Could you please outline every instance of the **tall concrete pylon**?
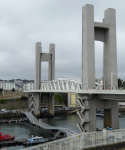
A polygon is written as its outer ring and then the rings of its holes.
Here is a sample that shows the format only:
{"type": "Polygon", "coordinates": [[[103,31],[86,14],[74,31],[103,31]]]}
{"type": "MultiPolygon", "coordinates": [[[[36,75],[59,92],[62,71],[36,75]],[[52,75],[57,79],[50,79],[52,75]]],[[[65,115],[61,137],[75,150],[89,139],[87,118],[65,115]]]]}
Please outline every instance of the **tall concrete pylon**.
{"type": "MultiPolygon", "coordinates": [[[[55,78],[55,44],[52,44],[52,42],[49,46],[49,53],[43,53],[42,51],[41,42],[37,42],[35,46],[35,80],[34,89],[36,90],[40,90],[41,84],[41,62],[48,62],[48,81],[54,80],[55,78]]],[[[50,94],[50,97],[48,103],[48,111],[53,117],[54,113],[54,94],[50,94]]],[[[35,93],[35,114],[38,115],[40,114],[40,93],[35,93]]]]}
{"type": "Polygon", "coordinates": [[[103,76],[105,80],[105,87],[106,89],[113,88],[113,85],[116,89],[118,87],[117,78],[117,55],[116,36],[116,18],[115,9],[111,8],[106,9],[105,12],[104,18],[102,23],[100,22],[94,22],[94,6],[89,4],[87,4],[83,7],[82,8],[82,88],[85,89],[90,88],[88,89],[93,89],[93,88],[95,84],[95,49],[94,42],[95,40],[100,41],[104,43],[103,56],[103,76]],[[113,84],[111,88],[111,77],[112,78],[112,82],[113,84]],[[112,73],[113,71],[113,75],[111,75],[112,73]]]}

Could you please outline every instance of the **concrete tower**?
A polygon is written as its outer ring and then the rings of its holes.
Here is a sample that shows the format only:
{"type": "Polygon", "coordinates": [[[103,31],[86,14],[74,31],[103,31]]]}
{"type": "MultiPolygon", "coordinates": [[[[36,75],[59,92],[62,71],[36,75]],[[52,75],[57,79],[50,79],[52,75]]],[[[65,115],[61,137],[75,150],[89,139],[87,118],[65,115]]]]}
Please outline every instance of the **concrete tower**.
{"type": "Polygon", "coordinates": [[[102,23],[98,22],[94,22],[94,9],[93,5],[87,4],[82,9],[82,88],[85,89],[90,88],[88,89],[93,89],[93,88],[95,84],[95,51],[94,40],[100,41],[104,43],[103,62],[103,76],[105,80],[105,87],[106,89],[113,88],[113,87],[117,88],[118,87],[117,78],[117,57],[116,38],[116,18],[115,9],[110,8],[106,10],[105,9],[105,13],[104,18],[102,23]],[[112,79],[112,87],[111,86],[111,77],[112,79]]]}
{"type": "MultiPolygon", "coordinates": [[[[40,90],[41,84],[41,62],[48,62],[49,66],[48,67],[48,81],[54,80],[55,78],[55,44],[50,44],[49,47],[49,53],[42,53],[42,51],[41,42],[37,42],[35,46],[35,85],[34,89],[36,90],[40,90]]],[[[48,108],[48,112],[52,115],[54,115],[54,94],[49,94],[48,108]]],[[[35,93],[35,107],[34,105],[35,109],[35,114],[39,115],[40,113],[40,93],[35,93]]]]}

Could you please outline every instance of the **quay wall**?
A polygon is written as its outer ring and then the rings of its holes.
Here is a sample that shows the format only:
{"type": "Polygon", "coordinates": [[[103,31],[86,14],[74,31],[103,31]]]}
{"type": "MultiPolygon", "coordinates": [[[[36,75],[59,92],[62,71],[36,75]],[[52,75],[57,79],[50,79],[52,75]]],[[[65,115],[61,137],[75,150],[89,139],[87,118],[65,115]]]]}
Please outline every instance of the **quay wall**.
{"type": "Polygon", "coordinates": [[[21,99],[17,101],[14,99],[11,99],[7,100],[4,104],[0,104],[0,110],[3,109],[11,110],[16,109],[27,109],[28,105],[28,99],[24,100],[25,99],[21,99]]]}
{"type": "Polygon", "coordinates": [[[21,118],[25,117],[23,114],[19,113],[8,113],[4,114],[0,114],[1,117],[2,115],[1,120],[2,120],[6,118],[10,118],[10,120],[13,118],[21,118]]]}

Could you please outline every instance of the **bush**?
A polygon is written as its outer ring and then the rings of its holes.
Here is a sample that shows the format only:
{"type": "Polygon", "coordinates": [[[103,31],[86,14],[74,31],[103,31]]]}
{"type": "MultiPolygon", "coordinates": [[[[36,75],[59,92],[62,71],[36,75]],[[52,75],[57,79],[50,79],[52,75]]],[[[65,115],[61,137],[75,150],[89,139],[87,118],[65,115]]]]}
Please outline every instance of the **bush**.
{"type": "Polygon", "coordinates": [[[4,89],[0,88],[0,92],[4,91],[2,90],[4,89]]]}
{"type": "Polygon", "coordinates": [[[12,92],[15,92],[15,89],[13,87],[12,92]]]}
{"type": "Polygon", "coordinates": [[[2,105],[8,101],[8,99],[0,99],[0,104],[2,104],[2,105]]]}
{"type": "Polygon", "coordinates": [[[25,96],[21,96],[22,101],[23,100],[27,100],[29,98],[25,96]]]}
{"type": "Polygon", "coordinates": [[[61,94],[55,94],[54,97],[55,101],[61,103],[63,103],[63,101],[64,103],[63,98],[61,94]]]}
{"type": "Polygon", "coordinates": [[[22,98],[15,98],[15,101],[18,101],[22,98]]]}

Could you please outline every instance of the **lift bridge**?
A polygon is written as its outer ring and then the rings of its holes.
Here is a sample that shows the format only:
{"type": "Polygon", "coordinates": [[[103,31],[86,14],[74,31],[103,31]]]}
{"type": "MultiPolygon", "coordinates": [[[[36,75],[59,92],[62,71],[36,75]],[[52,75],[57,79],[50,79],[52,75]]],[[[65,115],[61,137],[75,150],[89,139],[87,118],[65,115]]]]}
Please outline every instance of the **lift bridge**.
{"type": "MultiPolygon", "coordinates": [[[[39,100],[35,98],[36,94],[45,93],[49,93],[50,97],[51,98],[52,98],[51,95],[54,93],[74,93],[78,94],[78,98],[77,99],[81,108],[82,109],[77,112],[82,122],[77,124],[81,132],[90,131],[96,131],[96,121],[95,123],[96,117],[96,109],[104,109],[104,127],[110,126],[111,127],[115,129],[119,128],[118,119],[118,100],[125,100],[125,90],[110,90],[92,89],[88,89],[82,90],[81,87],[81,82],[76,81],[72,80],[53,80],[55,81],[50,81],[41,85],[40,90],[25,91],[28,92],[30,96],[29,101],[30,111],[33,112],[36,110],[34,109],[38,109],[36,104],[38,101],[39,100]]],[[[54,105],[51,105],[50,109],[52,110],[50,111],[54,111],[54,105]]],[[[53,99],[50,99],[51,102],[53,99]]]]}
{"type": "MultiPolygon", "coordinates": [[[[82,122],[76,124],[78,127],[83,134],[78,135],[74,135],[74,137],[69,137],[65,140],[45,144],[44,150],[51,150],[49,149],[59,150],[63,149],[68,150],[76,150],[88,147],[91,147],[99,145],[107,144],[111,142],[125,141],[125,135],[124,131],[118,131],[120,133],[120,138],[118,138],[117,131],[119,127],[119,119],[118,100],[125,100],[125,90],[114,90],[118,88],[117,64],[116,23],[116,16],[115,9],[111,8],[106,9],[104,13],[104,17],[102,22],[94,22],[94,5],[86,4],[82,9],[82,55],[81,71],[82,75],[81,78],[81,82],[69,80],[55,80],[55,44],[51,43],[49,46],[49,53],[43,53],[42,51],[41,42],[37,42],[35,46],[35,73],[34,90],[26,91],[28,90],[23,91],[28,93],[28,108],[35,116],[40,115],[40,101],[43,94],[46,93],[48,96],[48,112],[50,116],[54,116],[54,93],[76,93],[78,96],[78,101],[82,109],[77,112],[82,122]],[[95,51],[94,42],[95,40],[103,42],[104,46],[103,61],[103,72],[104,86],[104,90],[98,89],[94,89],[95,81],[95,51]],[[109,127],[116,131],[110,133],[109,131],[103,132],[97,132],[96,125],[96,109],[104,109],[104,128],[109,127]],[[41,84],[41,62],[48,62],[48,82],[44,84],[41,84]],[[112,134],[113,139],[111,140],[110,135],[112,134]]],[[[44,126],[44,128],[49,128],[48,124],[46,127],[41,122],[41,126],[44,126]]],[[[67,135],[72,135],[67,130],[65,130],[67,135]]],[[[25,115],[32,115],[31,113],[25,115]]],[[[38,121],[34,121],[39,124],[38,121]]],[[[37,148],[40,149],[40,147],[37,148]]]]}

